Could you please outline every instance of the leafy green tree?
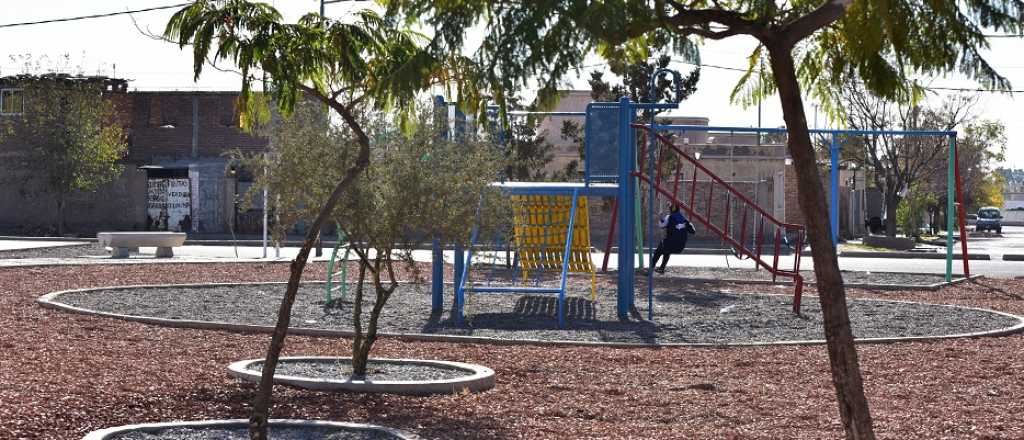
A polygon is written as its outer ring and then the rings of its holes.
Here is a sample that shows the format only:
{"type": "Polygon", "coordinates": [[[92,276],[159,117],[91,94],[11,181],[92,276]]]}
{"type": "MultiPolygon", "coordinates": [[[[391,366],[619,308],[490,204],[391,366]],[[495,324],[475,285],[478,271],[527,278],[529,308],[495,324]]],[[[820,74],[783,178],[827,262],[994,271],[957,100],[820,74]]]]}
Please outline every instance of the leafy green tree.
{"type": "Polygon", "coordinates": [[[261,71],[277,105],[288,114],[302,93],[325,105],[351,132],[357,147],[350,162],[337,164],[343,171],[310,224],[302,247],[291,265],[289,278],[267,354],[258,392],[253,401],[249,429],[251,439],[266,440],[274,372],[287,334],[292,307],[309,254],[321,229],[341,199],[371,162],[370,138],[357,116],[360,108],[380,111],[408,109],[407,103],[422,89],[438,78],[445,78],[441,63],[459,61],[457,56],[438,58],[423,49],[420,36],[401,24],[370,11],[359,11],[351,20],[336,21],[314,14],[305,15],[295,23],[283,23],[281,14],[269,4],[239,0],[197,0],[172,15],[163,35],[183,47],[192,45],[195,78],[200,76],[206,62],[231,61],[241,72],[242,108],[248,111],[255,107],[250,100],[255,75],[261,71]]]}
{"type": "Polygon", "coordinates": [[[788,132],[788,145],[797,176],[799,205],[806,219],[823,316],[831,370],[844,432],[848,438],[872,439],[874,432],[849,321],[842,278],[830,232],[825,195],[807,125],[803,102],[805,90],[836,111],[829,98],[833,89],[847,86],[852,77],[861,79],[871,91],[883,97],[905,101],[914,95],[909,75],[934,75],[957,71],[993,88],[1009,89],[1009,82],[995,71],[984,58],[985,32],[1021,33],[1024,28],[1024,4],[1019,0],[979,0],[971,2],[926,2],[914,0],[826,0],[797,2],[714,0],[655,0],[651,2],[566,0],[533,3],[526,9],[520,3],[486,0],[439,2],[424,0],[388,0],[389,13],[400,14],[431,27],[436,37],[430,47],[438,52],[459,51],[466,46],[465,29],[477,24],[489,29],[474,56],[486,69],[476,85],[498,89],[507,84],[535,80],[542,88],[541,97],[554,97],[560,80],[580,66],[592,49],[610,60],[647,60],[652,50],[664,48],[696,61],[697,44],[703,39],[718,40],[744,34],[760,43],[748,57],[748,70],[734,90],[733,100],[751,105],[777,92],[788,132]]]}
{"type": "Polygon", "coordinates": [[[544,170],[554,157],[554,146],[546,140],[546,133],[538,132],[542,118],[530,115],[511,121],[510,134],[507,145],[508,160],[505,171],[506,178],[517,181],[543,181],[551,177],[549,172],[544,170]]]}
{"type": "MultiPolygon", "coordinates": [[[[847,139],[842,151],[844,162],[854,163],[869,170],[876,188],[882,191],[887,219],[886,234],[893,238],[896,234],[898,225],[913,225],[907,217],[897,220],[900,203],[907,198],[910,189],[926,189],[928,185],[919,185],[919,182],[936,181],[945,182],[949,143],[948,137],[939,136],[915,137],[903,136],[879,135],[875,136],[860,136],[847,139]]],[[[880,97],[855,82],[839,93],[839,101],[843,103],[844,113],[843,119],[848,128],[867,130],[912,130],[946,131],[957,130],[974,118],[973,109],[978,97],[971,95],[954,95],[947,97],[938,105],[929,106],[922,103],[903,103],[880,97]]],[[[907,236],[916,234],[916,228],[903,230],[907,236]]],[[[828,147],[824,144],[821,149],[827,159],[828,147]]],[[[937,191],[944,193],[946,185],[942,185],[937,191]]]]}
{"type": "MultiPolygon", "coordinates": [[[[371,349],[377,337],[380,316],[398,285],[395,266],[402,265],[411,273],[420,275],[409,251],[436,238],[449,243],[466,242],[477,219],[476,210],[493,214],[500,198],[497,194],[486,190],[503,166],[501,148],[470,132],[453,138],[439,135],[447,127],[434,118],[433,108],[422,108],[406,125],[406,130],[396,130],[395,122],[379,112],[362,112],[356,116],[372,140],[370,164],[330,213],[329,218],[340,225],[358,258],[358,278],[353,298],[341,306],[351,306],[355,335],[352,348],[353,374],[356,378],[365,377],[371,349]],[[366,299],[365,288],[368,283],[373,296],[366,299]]],[[[247,169],[258,170],[253,192],[265,186],[273,187],[276,196],[270,206],[282,215],[279,228],[286,230],[300,221],[316,217],[324,200],[355,159],[359,147],[350,128],[331,123],[319,103],[300,100],[292,114],[264,129],[272,141],[269,154],[246,156],[235,152],[236,159],[247,169]]],[[[499,215],[489,215],[481,223],[486,231],[499,215]]]]}
{"type": "MultiPolygon", "coordinates": [[[[0,118],[0,140],[6,139],[14,145],[23,144],[25,162],[29,164],[30,171],[41,175],[45,181],[45,193],[53,196],[55,204],[55,226],[59,236],[64,234],[66,219],[65,209],[67,197],[75,191],[94,192],[101,186],[118,178],[124,169],[119,162],[127,153],[128,145],[125,131],[117,120],[117,109],[114,101],[104,94],[106,84],[101,80],[48,74],[39,76],[23,75],[6,79],[20,87],[15,106],[7,110],[19,111],[14,115],[0,118]]],[[[25,184],[33,179],[19,179],[25,184]]]]}
{"type": "MultiPolygon", "coordinates": [[[[672,60],[671,55],[663,54],[653,61],[638,60],[628,64],[621,60],[613,60],[609,65],[611,72],[622,77],[622,83],[613,85],[604,80],[603,71],[592,71],[588,82],[591,88],[591,96],[595,101],[610,102],[616,102],[623,96],[628,97],[634,102],[651,102],[650,96],[651,92],[650,79],[656,70],[669,68],[672,60]]],[[[655,82],[655,102],[682,102],[696,91],[700,75],[699,67],[683,77],[678,91],[674,86],[669,76],[662,75],[655,82]]]]}
{"type": "Polygon", "coordinates": [[[959,131],[957,141],[958,165],[960,170],[963,201],[969,214],[984,206],[1002,207],[1003,203],[1002,192],[1007,180],[995,169],[995,165],[1004,161],[1007,146],[1006,129],[1001,122],[994,120],[977,120],[967,124],[965,128],[959,131]]]}

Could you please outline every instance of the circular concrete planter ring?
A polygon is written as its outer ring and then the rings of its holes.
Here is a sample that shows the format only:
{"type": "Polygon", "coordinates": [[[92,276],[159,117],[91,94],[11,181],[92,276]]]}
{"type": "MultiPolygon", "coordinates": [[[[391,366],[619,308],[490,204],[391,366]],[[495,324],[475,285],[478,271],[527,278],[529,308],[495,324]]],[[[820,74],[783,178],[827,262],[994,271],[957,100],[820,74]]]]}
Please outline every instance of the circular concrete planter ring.
{"type": "MultiPolygon", "coordinates": [[[[102,429],[88,433],[82,440],[107,440],[119,435],[134,432],[154,433],[162,430],[174,428],[217,428],[226,429],[247,428],[249,420],[243,419],[228,419],[224,420],[190,421],[150,423],[129,425],[102,429]]],[[[317,428],[336,428],[340,430],[361,431],[372,431],[391,436],[396,439],[407,440],[421,440],[421,437],[397,429],[374,425],[342,422],[304,420],[286,419],[271,419],[269,423],[270,427],[317,428]]]]}
{"type": "MultiPolygon", "coordinates": [[[[333,379],[283,375],[275,374],[274,382],[304,389],[323,391],[337,391],[415,395],[446,394],[460,393],[464,391],[479,392],[493,388],[495,383],[495,373],[492,369],[478,365],[458,362],[414,359],[395,359],[371,358],[372,362],[383,363],[410,364],[447,369],[453,369],[465,371],[467,375],[445,380],[420,380],[416,381],[386,380],[377,381],[333,379]]],[[[261,377],[261,370],[248,368],[254,364],[264,362],[264,359],[251,359],[232,363],[228,368],[231,375],[242,380],[258,383],[261,377]]],[[[351,361],[351,357],[305,356],[279,358],[279,365],[291,361],[351,361]]]]}

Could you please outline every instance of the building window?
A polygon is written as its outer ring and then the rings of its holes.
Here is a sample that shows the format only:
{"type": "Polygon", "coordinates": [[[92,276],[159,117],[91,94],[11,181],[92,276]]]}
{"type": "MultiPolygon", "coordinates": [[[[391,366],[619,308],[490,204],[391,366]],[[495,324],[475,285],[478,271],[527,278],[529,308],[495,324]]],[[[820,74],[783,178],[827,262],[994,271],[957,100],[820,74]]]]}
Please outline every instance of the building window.
{"type": "Polygon", "coordinates": [[[24,106],[22,90],[20,89],[0,89],[0,115],[16,115],[24,112],[24,106]]]}

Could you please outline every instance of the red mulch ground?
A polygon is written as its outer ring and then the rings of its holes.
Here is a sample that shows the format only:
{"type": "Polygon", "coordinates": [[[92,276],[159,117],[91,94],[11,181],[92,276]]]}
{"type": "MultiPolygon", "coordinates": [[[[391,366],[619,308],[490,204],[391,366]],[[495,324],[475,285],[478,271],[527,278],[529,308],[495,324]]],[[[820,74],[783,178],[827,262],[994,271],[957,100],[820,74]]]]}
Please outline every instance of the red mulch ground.
{"type": "MultiPolygon", "coordinates": [[[[824,346],[711,349],[628,349],[466,345],[382,340],[375,348],[377,356],[419,357],[474,362],[496,369],[498,387],[483,394],[419,397],[319,393],[278,387],[274,417],[370,422],[411,430],[429,438],[473,439],[536,438],[838,438],[841,434],[824,346]]],[[[245,418],[253,386],[229,378],[225,366],[232,361],[263,356],[269,335],[164,328],[43,309],[33,302],[40,294],[63,289],[123,284],[285,280],[287,265],[222,265],[98,266],[0,269],[0,439],[44,438],[75,439],[97,428],[133,423],[192,419],[245,418]]],[[[859,346],[859,353],[878,434],[884,438],[1024,438],[1024,334],[1000,338],[859,346]]],[[[1024,315],[1024,280],[983,280],[934,292],[870,292],[851,289],[850,296],[891,298],[979,306],[1024,315]]],[[[285,354],[348,354],[348,340],[291,336],[285,354]]],[[[323,279],[323,267],[315,265],[307,279],[323,279]]],[[[765,286],[733,286],[755,291],[765,286]]]]}

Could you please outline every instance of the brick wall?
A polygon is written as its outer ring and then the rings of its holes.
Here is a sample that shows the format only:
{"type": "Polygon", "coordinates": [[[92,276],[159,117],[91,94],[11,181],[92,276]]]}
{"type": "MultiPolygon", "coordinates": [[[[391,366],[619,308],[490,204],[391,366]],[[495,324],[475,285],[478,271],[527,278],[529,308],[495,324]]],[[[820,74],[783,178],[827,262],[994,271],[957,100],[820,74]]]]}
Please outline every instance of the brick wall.
{"type": "Polygon", "coordinates": [[[247,151],[260,151],[266,146],[266,140],[249,135],[239,129],[239,114],[237,106],[238,92],[141,92],[132,94],[131,159],[144,162],[152,160],[156,157],[192,157],[194,134],[196,139],[196,156],[201,157],[217,157],[235,148],[247,151]],[[197,115],[192,112],[198,110],[197,115]]]}
{"type": "MultiPolygon", "coordinates": [[[[267,141],[244,133],[238,127],[237,92],[112,92],[106,96],[115,102],[118,113],[117,122],[126,127],[128,133],[129,153],[122,176],[94,193],[76,193],[68,200],[68,230],[88,234],[103,229],[128,230],[144,229],[146,222],[146,172],[137,170],[136,166],[153,165],[190,169],[200,184],[193,200],[198,230],[205,232],[224,232],[231,220],[233,184],[224,175],[224,153],[236,148],[249,151],[261,151],[267,141]],[[194,158],[193,151],[194,134],[197,141],[194,158]]],[[[10,140],[0,145],[0,172],[6,177],[4,186],[0,186],[0,229],[17,232],[45,231],[53,222],[53,197],[42,191],[42,182],[33,175],[29,165],[22,160],[19,150],[25,147],[21,142],[10,140]]]]}

